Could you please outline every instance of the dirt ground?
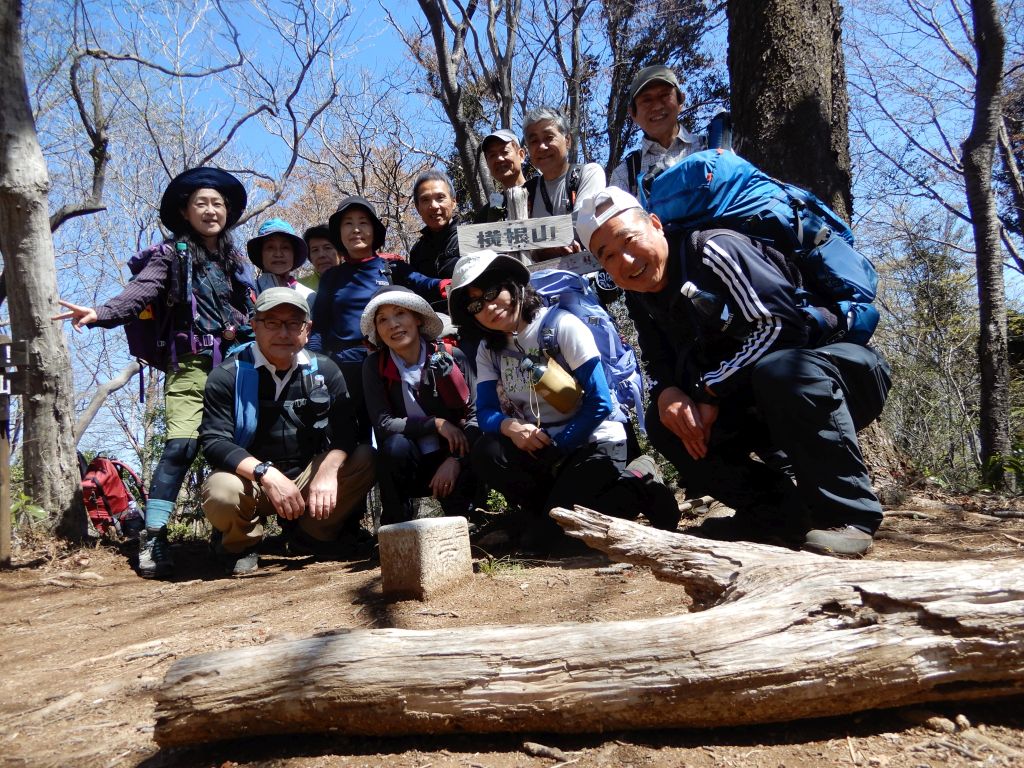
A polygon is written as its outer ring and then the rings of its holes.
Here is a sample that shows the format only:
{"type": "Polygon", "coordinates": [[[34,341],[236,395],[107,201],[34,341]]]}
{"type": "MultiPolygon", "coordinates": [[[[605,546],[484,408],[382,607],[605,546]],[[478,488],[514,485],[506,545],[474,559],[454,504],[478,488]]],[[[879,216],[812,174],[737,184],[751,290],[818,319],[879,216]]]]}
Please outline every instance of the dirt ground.
{"type": "MultiPolygon", "coordinates": [[[[155,689],[174,660],[206,651],[305,637],[344,628],[437,628],[487,624],[537,624],[635,619],[686,612],[690,603],[680,586],[656,581],[645,568],[610,569],[603,555],[588,553],[543,561],[503,561],[485,566],[466,584],[430,602],[383,602],[376,561],[327,563],[269,554],[253,577],[225,578],[199,542],[176,546],[177,577],[171,582],[143,581],[128,565],[129,548],[105,544],[69,553],[24,548],[16,550],[13,570],[0,572],[3,611],[0,617],[0,766],[285,766],[292,768],[355,766],[424,768],[542,766],[746,766],[767,768],[851,765],[897,768],[1024,765],[1024,700],[870,712],[857,716],[736,729],[621,732],[584,736],[550,734],[382,738],[297,737],[257,739],[199,748],[160,751],[153,740],[155,689]],[[532,755],[525,741],[563,750],[565,759],[532,755]]],[[[983,512],[1008,508],[1005,501],[972,497],[938,502],[920,499],[891,511],[868,558],[898,560],[1024,557],[1024,520],[990,517],[983,512]]]]}

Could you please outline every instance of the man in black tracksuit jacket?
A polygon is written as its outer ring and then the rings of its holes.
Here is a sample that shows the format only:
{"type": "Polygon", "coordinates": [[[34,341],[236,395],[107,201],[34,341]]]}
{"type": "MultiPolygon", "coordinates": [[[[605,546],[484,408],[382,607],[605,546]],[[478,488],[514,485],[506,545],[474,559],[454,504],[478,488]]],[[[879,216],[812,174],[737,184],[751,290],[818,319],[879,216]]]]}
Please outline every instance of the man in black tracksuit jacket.
{"type": "MultiPolygon", "coordinates": [[[[736,522],[729,526],[737,539],[766,533],[742,529],[757,516],[785,507],[790,516],[802,506],[809,518],[803,547],[816,552],[855,556],[866,552],[883,515],[857,444],[856,432],[879,416],[890,385],[888,364],[872,348],[844,342],[809,349],[807,323],[795,300],[793,286],[755,241],[727,229],[666,235],[657,216],[646,214],[634,197],[617,188],[608,188],[582,204],[577,228],[589,248],[618,285],[626,290],[627,307],[637,329],[639,344],[653,387],[647,420],[650,442],[677,467],[688,496],[709,495],[737,510],[736,522]],[[722,302],[708,318],[683,291],[694,287],[722,302]]],[[[793,526],[793,519],[777,523],[778,534],[793,526]]]]}
{"type": "Polygon", "coordinates": [[[268,288],[257,298],[253,326],[256,342],[212,371],[207,380],[199,438],[204,455],[215,470],[203,485],[203,511],[220,536],[216,552],[229,572],[240,575],[257,569],[257,547],[263,536],[262,520],[269,514],[277,514],[299,551],[325,555],[340,534],[347,515],[363,500],[374,481],[373,450],[367,445],[357,445],[355,420],[341,372],[329,357],[304,351],[310,329],[309,310],[303,297],[289,287],[268,288]]]}

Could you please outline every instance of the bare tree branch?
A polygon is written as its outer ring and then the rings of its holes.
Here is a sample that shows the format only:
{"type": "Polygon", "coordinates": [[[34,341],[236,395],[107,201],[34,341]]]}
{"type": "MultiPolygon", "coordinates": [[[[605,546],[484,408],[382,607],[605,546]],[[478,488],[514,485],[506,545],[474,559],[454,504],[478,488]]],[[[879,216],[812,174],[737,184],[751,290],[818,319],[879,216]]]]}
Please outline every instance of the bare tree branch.
{"type": "Polygon", "coordinates": [[[139,372],[141,367],[137,361],[132,361],[121,370],[117,376],[106,382],[96,389],[87,407],[80,415],[74,426],[74,439],[76,446],[90,425],[110,394],[125,386],[135,374],[139,372]]]}

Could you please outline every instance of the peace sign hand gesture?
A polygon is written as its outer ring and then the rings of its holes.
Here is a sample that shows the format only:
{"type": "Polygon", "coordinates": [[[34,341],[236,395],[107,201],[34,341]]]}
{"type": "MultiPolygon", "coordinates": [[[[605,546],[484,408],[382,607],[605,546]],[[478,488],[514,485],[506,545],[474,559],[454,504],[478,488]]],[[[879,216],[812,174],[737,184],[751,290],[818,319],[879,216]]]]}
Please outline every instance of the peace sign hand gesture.
{"type": "Polygon", "coordinates": [[[97,320],[97,314],[94,308],[90,307],[76,305],[66,301],[58,299],[58,303],[69,311],[52,317],[52,321],[61,321],[66,319],[70,319],[76,331],[81,332],[85,326],[94,322],[97,320]]]}

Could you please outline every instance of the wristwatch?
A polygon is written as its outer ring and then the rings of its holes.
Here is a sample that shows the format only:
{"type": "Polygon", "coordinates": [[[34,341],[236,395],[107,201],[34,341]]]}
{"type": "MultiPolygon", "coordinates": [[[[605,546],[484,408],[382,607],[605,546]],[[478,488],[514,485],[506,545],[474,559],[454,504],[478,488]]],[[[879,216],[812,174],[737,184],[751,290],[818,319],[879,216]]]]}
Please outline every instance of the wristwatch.
{"type": "Polygon", "coordinates": [[[266,461],[257,465],[253,470],[253,479],[257,486],[262,487],[262,482],[265,475],[269,469],[273,466],[272,462],[266,461]]]}

